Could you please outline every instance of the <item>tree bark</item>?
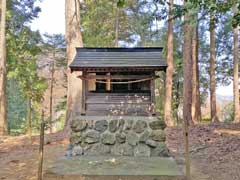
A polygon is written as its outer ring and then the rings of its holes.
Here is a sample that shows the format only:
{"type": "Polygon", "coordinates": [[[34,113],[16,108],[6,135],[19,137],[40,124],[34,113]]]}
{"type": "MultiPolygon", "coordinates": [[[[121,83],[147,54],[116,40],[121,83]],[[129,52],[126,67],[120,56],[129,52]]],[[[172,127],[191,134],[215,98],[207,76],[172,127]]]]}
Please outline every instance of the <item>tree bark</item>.
{"type": "MultiPolygon", "coordinates": [[[[238,68],[239,60],[239,54],[238,50],[239,46],[238,41],[238,32],[239,30],[238,25],[234,25],[233,29],[234,43],[234,69],[233,74],[234,72],[233,82],[234,106],[234,121],[235,123],[239,123],[240,121],[240,110],[239,93],[238,83],[239,77],[239,66],[238,68]]],[[[238,6],[236,5],[233,10],[235,15],[238,11],[238,6]]]]}
{"type": "Polygon", "coordinates": [[[215,63],[216,59],[215,44],[215,19],[213,14],[211,14],[210,17],[210,98],[211,116],[211,121],[214,122],[219,122],[218,115],[217,117],[216,100],[216,88],[215,71],[215,63]]]}
{"type": "Polygon", "coordinates": [[[28,98],[28,103],[27,101],[28,105],[28,109],[27,120],[27,133],[30,139],[31,144],[32,142],[32,103],[31,98],[28,98]]]}
{"type": "Polygon", "coordinates": [[[1,13],[0,40],[0,136],[3,135],[7,135],[8,133],[7,126],[7,115],[6,96],[6,0],[1,0],[1,13]]]}
{"type": "Polygon", "coordinates": [[[174,125],[172,117],[172,95],[173,77],[174,66],[173,57],[173,26],[174,22],[173,17],[173,0],[169,0],[169,15],[168,26],[167,51],[167,65],[168,65],[166,73],[166,83],[165,88],[166,86],[165,98],[164,117],[165,121],[168,126],[172,126],[174,125]]]}
{"type": "MultiPolygon", "coordinates": [[[[83,47],[82,34],[81,34],[80,13],[80,0],[65,0],[65,12],[66,28],[66,32],[65,36],[66,36],[67,51],[66,56],[67,54],[68,65],[72,62],[76,53],[76,47],[83,47]]],[[[71,121],[76,115],[81,114],[81,106],[82,82],[78,77],[77,79],[76,74],[70,72],[70,69],[68,72],[68,81],[67,102],[67,110],[66,117],[65,128],[68,129],[71,121]]]]}
{"type": "Polygon", "coordinates": [[[116,11],[116,15],[115,30],[115,47],[116,47],[120,46],[118,45],[119,37],[119,13],[120,9],[117,7],[116,11]]]}
{"type": "Polygon", "coordinates": [[[192,66],[193,64],[192,71],[192,92],[192,119],[195,125],[196,124],[201,120],[201,105],[200,100],[199,81],[199,75],[198,56],[198,20],[197,20],[198,18],[196,14],[196,27],[193,27],[193,32],[192,51],[192,66]]]}
{"type": "Polygon", "coordinates": [[[42,109],[41,125],[40,132],[39,147],[38,162],[38,180],[43,180],[43,162],[44,146],[44,133],[45,127],[44,116],[44,112],[42,109]]]}
{"type": "MultiPolygon", "coordinates": [[[[189,126],[192,121],[191,109],[192,97],[192,46],[192,28],[190,25],[190,19],[189,12],[186,12],[184,16],[184,37],[183,58],[183,74],[184,78],[183,87],[183,118],[184,126],[183,131],[184,135],[185,147],[185,155],[186,175],[186,179],[188,180],[192,179],[190,177],[190,165],[189,144],[189,126]]],[[[187,0],[185,0],[183,4],[186,4],[187,0]]]]}
{"type": "Polygon", "coordinates": [[[55,65],[55,49],[53,55],[53,60],[51,66],[52,66],[51,69],[51,75],[50,90],[50,96],[49,109],[50,119],[49,117],[50,127],[50,133],[54,132],[53,131],[53,117],[52,119],[53,115],[53,91],[54,81],[55,65]]]}

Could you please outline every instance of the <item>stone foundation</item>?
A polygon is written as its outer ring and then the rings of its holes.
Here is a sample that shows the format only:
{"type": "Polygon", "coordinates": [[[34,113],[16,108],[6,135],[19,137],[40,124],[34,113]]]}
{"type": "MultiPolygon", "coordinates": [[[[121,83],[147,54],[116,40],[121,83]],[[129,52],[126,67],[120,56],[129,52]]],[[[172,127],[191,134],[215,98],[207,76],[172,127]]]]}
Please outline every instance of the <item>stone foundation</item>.
{"type": "Polygon", "coordinates": [[[147,157],[153,156],[164,157],[168,157],[169,153],[167,148],[165,144],[165,135],[164,130],[166,126],[164,122],[155,117],[124,117],[126,116],[118,117],[107,117],[102,116],[98,117],[94,116],[80,116],[72,121],[71,127],[72,129],[70,140],[71,143],[67,152],[67,156],[96,155],[105,155],[124,156],[147,157]]]}

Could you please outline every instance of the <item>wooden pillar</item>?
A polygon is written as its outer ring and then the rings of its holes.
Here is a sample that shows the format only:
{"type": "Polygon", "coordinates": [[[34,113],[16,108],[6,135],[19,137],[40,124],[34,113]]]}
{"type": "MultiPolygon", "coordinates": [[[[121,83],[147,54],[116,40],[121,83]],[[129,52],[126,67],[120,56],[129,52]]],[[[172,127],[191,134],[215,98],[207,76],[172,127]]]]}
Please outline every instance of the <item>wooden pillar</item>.
{"type": "Polygon", "coordinates": [[[153,73],[151,77],[153,78],[150,80],[150,84],[151,96],[151,111],[152,115],[156,115],[156,110],[155,103],[156,105],[155,100],[155,81],[154,76],[155,78],[155,73],[153,73]]]}
{"type": "Polygon", "coordinates": [[[151,92],[151,103],[154,104],[155,104],[155,82],[154,75],[152,75],[152,78],[154,78],[150,80],[151,92]]]}
{"type": "Polygon", "coordinates": [[[110,77],[111,73],[107,73],[107,77],[108,77],[106,81],[107,81],[106,86],[106,91],[111,91],[111,78],[110,77]]]}
{"type": "Polygon", "coordinates": [[[84,71],[83,70],[82,77],[83,75],[82,84],[82,109],[81,114],[84,115],[86,114],[86,79],[85,81],[86,76],[86,72],[84,71]]]}

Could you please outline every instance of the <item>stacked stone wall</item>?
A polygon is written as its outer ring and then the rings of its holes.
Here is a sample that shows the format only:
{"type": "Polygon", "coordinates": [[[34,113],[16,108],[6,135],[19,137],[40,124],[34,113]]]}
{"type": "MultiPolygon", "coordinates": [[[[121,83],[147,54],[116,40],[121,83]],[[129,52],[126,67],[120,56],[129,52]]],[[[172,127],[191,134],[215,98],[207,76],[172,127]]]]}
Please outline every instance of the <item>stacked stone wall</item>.
{"type": "Polygon", "coordinates": [[[166,137],[164,131],[166,127],[165,122],[155,117],[100,117],[82,116],[73,120],[71,125],[72,133],[71,131],[70,143],[71,143],[67,154],[71,156],[90,155],[105,155],[126,156],[147,157],[154,156],[165,157],[169,156],[168,150],[165,144],[166,137]]]}

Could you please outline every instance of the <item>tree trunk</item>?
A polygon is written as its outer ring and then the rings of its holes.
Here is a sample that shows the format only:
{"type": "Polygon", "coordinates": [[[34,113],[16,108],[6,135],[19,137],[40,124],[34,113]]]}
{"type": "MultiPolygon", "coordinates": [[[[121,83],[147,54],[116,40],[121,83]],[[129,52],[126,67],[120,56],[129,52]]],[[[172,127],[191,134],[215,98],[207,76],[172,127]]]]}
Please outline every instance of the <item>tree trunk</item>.
{"type": "Polygon", "coordinates": [[[53,54],[53,60],[51,66],[52,66],[51,71],[51,75],[50,90],[50,97],[49,112],[50,116],[49,120],[50,128],[50,133],[54,132],[53,131],[53,118],[52,120],[53,114],[53,91],[54,79],[55,65],[54,60],[55,62],[55,51],[53,54]]]}
{"type": "Polygon", "coordinates": [[[173,59],[173,26],[174,22],[173,17],[173,0],[169,0],[169,13],[168,28],[167,53],[167,66],[168,64],[166,75],[166,85],[165,102],[164,113],[164,117],[165,121],[168,126],[173,126],[172,111],[172,95],[173,77],[174,64],[173,59]]]}
{"type": "Polygon", "coordinates": [[[117,7],[116,11],[116,15],[115,30],[115,47],[116,47],[120,46],[118,45],[119,37],[119,11],[120,11],[118,7],[117,7]]]}
{"type": "MultiPolygon", "coordinates": [[[[186,12],[184,16],[184,23],[185,21],[184,28],[184,37],[183,58],[183,74],[184,78],[183,87],[183,114],[184,130],[185,152],[186,175],[187,180],[190,180],[190,166],[189,145],[189,125],[192,121],[191,111],[192,93],[192,42],[192,28],[189,21],[190,20],[189,16],[189,12],[186,12]]],[[[186,0],[183,2],[185,3],[188,1],[186,0]]]]}
{"type": "Polygon", "coordinates": [[[43,160],[44,148],[44,133],[45,127],[44,116],[44,112],[42,109],[41,124],[40,132],[39,147],[38,162],[38,180],[43,180],[43,162],[44,158],[43,160]]]}
{"type": "MultiPolygon", "coordinates": [[[[192,71],[192,92],[192,119],[195,125],[197,123],[201,120],[201,108],[200,99],[199,82],[199,74],[198,57],[198,21],[196,27],[193,28],[193,33],[192,50],[192,66],[193,64],[192,71]]],[[[199,17],[196,17],[196,22],[198,18],[199,17]]]]}
{"type": "Polygon", "coordinates": [[[28,102],[26,103],[28,103],[28,107],[27,120],[27,133],[30,139],[30,140],[32,144],[32,103],[31,98],[28,98],[28,102]]]}
{"type": "Polygon", "coordinates": [[[210,16],[210,100],[211,114],[211,118],[212,122],[219,122],[218,115],[217,117],[216,102],[216,88],[215,71],[215,63],[216,59],[215,44],[215,19],[212,13],[210,16]]]}
{"type": "MultiPolygon", "coordinates": [[[[239,31],[238,25],[234,25],[233,29],[234,43],[234,72],[233,70],[234,75],[233,82],[234,106],[234,121],[235,123],[239,123],[240,121],[240,110],[239,93],[238,83],[239,77],[239,69],[238,65],[239,61],[238,42],[238,29],[239,31]]],[[[237,4],[234,8],[234,13],[235,15],[238,11],[237,4]]]]}
{"type": "MultiPolygon", "coordinates": [[[[66,54],[68,62],[68,65],[72,62],[74,57],[76,53],[76,47],[83,47],[83,45],[80,22],[80,0],[65,0],[65,12],[66,28],[66,32],[65,37],[66,35],[67,52],[66,54]]],[[[74,116],[80,114],[81,114],[81,105],[82,99],[81,101],[82,91],[82,82],[78,77],[77,79],[76,74],[70,72],[70,69],[68,72],[68,81],[67,102],[67,110],[66,117],[65,128],[68,129],[71,121],[74,116]]]]}
{"type": "Polygon", "coordinates": [[[0,40],[0,136],[3,135],[7,135],[8,131],[7,128],[7,115],[6,96],[6,36],[6,12],[6,0],[1,0],[1,13],[0,40]]]}

